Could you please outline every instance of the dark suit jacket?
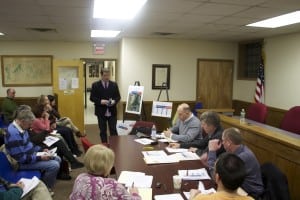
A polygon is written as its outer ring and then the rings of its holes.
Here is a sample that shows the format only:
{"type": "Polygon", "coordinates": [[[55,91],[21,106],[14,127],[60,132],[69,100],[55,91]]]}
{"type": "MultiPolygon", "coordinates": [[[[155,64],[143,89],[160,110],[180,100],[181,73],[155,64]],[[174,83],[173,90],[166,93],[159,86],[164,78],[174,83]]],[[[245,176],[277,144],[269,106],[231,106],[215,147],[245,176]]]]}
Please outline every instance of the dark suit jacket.
{"type": "Polygon", "coordinates": [[[90,96],[90,99],[93,103],[94,101],[95,109],[95,115],[104,116],[107,109],[108,108],[111,113],[112,116],[116,116],[117,115],[117,111],[116,106],[117,104],[120,100],[121,99],[120,94],[118,87],[118,86],[115,82],[111,81],[109,81],[109,84],[107,89],[104,88],[100,79],[99,81],[95,82],[92,84],[92,88],[90,96]],[[113,100],[115,100],[115,104],[113,106],[101,105],[101,100],[109,100],[110,98],[113,100]]]}
{"type": "MultiPolygon", "coordinates": [[[[216,139],[222,140],[222,137],[223,129],[220,125],[211,136],[207,135],[202,139],[198,140],[195,140],[191,142],[187,143],[182,143],[180,144],[180,148],[186,148],[195,147],[199,149],[196,152],[197,154],[201,156],[204,153],[208,152],[208,146],[209,140],[216,139]]],[[[221,154],[221,153],[225,152],[225,150],[222,144],[222,147],[217,151],[217,155],[221,154]]]]}

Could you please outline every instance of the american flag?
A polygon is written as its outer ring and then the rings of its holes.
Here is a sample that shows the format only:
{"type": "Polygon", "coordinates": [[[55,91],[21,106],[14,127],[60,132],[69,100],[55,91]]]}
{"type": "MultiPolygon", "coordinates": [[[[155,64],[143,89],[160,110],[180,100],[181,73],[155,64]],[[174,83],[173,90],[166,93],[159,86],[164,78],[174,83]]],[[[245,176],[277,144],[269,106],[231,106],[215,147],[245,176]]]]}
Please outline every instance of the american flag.
{"type": "Polygon", "coordinates": [[[264,76],[264,66],[262,62],[259,66],[258,70],[258,74],[256,87],[255,96],[254,98],[256,103],[264,103],[264,85],[265,81],[264,76]]]}

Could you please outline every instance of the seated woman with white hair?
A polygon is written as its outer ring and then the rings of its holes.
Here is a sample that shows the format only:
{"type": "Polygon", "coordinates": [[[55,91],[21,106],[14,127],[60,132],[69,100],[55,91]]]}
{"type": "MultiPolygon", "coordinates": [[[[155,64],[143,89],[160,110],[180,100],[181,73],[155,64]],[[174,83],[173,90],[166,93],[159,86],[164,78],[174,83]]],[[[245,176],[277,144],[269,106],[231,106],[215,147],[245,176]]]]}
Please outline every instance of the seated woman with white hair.
{"type": "Polygon", "coordinates": [[[99,200],[97,199],[106,200],[118,199],[131,200],[141,200],[141,197],[139,196],[137,188],[130,188],[128,193],[125,187],[114,179],[106,177],[109,175],[112,168],[114,164],[115,155],[112,150],[104,146],[99,144],[100,145],[95,145],[89,148],[84,158],[84,164],[87,170],[87,173],[83,173],[78,176],[75,181],[72,192],[70,196],[70,200],[99,200]]]}

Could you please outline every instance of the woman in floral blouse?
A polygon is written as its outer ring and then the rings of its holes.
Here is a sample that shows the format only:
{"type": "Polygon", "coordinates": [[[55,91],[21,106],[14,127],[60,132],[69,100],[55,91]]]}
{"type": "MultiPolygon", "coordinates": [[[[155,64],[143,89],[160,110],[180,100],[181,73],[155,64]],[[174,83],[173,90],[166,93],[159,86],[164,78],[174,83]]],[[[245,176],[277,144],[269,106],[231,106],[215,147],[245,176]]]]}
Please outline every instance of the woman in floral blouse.
{"type": "Polygon", "coordinates": [[[75,181],[72,192],[70,196],[70,200],[99,200],[97,199],[106,200],[141,200],[141,197],[139,196],[137,188],[130,188],[128,192],[124,186],[115,180],[111,178],[107,178],[114,164],[114,160],[115,156],[112,150],[102,145],[95,145],[90,147],[86,154],[84,158],[84,164],[87,170],[87,173],[83,173],[78,176],[75,181]]]}

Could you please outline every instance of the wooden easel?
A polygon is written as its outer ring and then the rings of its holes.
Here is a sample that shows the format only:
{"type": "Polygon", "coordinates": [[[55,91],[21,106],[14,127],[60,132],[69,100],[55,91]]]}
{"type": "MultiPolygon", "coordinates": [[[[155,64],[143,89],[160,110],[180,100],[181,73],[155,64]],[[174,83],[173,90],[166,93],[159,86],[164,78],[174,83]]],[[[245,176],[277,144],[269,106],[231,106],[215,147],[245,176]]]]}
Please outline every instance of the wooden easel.
{"type": "MultiPolygon", "coordinates": [[[[167,93],[166,94],[167,100],[165,101],[169,102],[169,100],[168,87],[166,82],[163,82],[160,88],[160,91],[158,96],[157,101],[160,101],[161,94],[163,90],[167,93]]],[[[173,119],[169,118],[169,123],[171,127],[172,124],[172,120],[173,119]]]]}

